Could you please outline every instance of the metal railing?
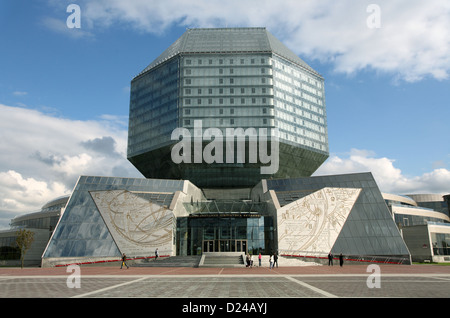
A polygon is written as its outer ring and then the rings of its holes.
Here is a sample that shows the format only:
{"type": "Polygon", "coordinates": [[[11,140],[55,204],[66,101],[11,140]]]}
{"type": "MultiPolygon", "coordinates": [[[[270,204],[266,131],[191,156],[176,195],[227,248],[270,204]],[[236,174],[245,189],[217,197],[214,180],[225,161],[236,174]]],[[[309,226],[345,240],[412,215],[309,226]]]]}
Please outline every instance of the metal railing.
{"type": "MultiPolygon", "coordinates": [[[[363,255],[343,254],[343,258],[344,262],[372,263],[386,264],[407,265],[411,265],[411,259],[409,255],[401,256],[377,255],[363,255]]],[[[298,251],[292,251],[284,250],[279,252],[279,256],[298,258],[304,261],[308,261],[317,262],[321,263],[328,262],[328,253],[324,252],[298,251]]],[[[339,261],[339,254],[333,256],[333,261],[339,261]]]]}

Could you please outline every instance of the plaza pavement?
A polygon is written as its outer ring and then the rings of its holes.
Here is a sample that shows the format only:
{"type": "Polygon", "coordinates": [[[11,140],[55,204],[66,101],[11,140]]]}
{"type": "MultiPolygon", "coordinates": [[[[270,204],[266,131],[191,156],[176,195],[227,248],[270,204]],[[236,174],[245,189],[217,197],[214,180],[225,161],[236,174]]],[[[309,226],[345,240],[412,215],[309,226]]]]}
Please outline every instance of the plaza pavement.
{"type": "Polygon", "coordinates": [[[312,266],[280,267],[272,269],[265,267],[212,268],[206,267],[193,268],[183,267],[133,267],[121,269],[117,266],[81,266],[77,268],[78,272],[67,267],[49,268],[0,268],[0,298],[139,298],[178,299],[185,303],[189,300],[202,299],[249,299],[255,301],[270,301],[270,299],[331,298],[450,298],[450,266],[428,265],[378,265],[374,271],[368,265],[328,266],[312,266]]]}

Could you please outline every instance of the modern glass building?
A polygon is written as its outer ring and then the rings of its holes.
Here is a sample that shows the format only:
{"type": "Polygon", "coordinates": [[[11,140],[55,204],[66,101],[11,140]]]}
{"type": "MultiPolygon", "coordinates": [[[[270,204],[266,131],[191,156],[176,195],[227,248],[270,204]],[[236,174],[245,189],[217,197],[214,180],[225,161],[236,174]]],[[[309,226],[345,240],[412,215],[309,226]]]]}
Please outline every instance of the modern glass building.
{"type": "Polygon", "coordinates": [[[323,77],[292,52],[264,28],[229,28],[223,29],[190,29],[131,81],[128,158],[146,178],[129,178],[84,176],[80,177],[43,255],[42,266],[53,266],[81,262],[117,260],[123,252],[130,257],[150,257],[157,247],[161,255],[175,256],[211,253],[255,253],[313,257],[317,260],[331,252],[357,260],[395,260],[399,263],[410,263],[410,255],[391,214],[373,178],[371,173],[310,177],[329,155],[323,77]]]}
{"type": "Polygon", "coordinates": [[[329,156],[325,104],[324,79],[264,28],[233,28],[229,29],[189,29],[183,35],[137,76],[131,82],[128,158],[146,178],[169,178],[189,180],[200,187],[251,187],[263,178],[274,177],[295,177],[310,176],[329,156]],[[261,138],[263,134],[271,141],[277,140],[276,149],[270,144],[265,152],[278,155],[268,163],[264,160],[260,143],[255,143],[252,149],[251,137],[261,138]],[[188,145],[190,153],[183,149],[184,161],[174,163],[172,148],[180,139],[193,141],[188,145]],[[223,137],[223,142],[215,148],[212,162],[205,159],[206,146],[223,137]],[[238,145],[238,134],[246,135],[242,153],[238,145]],[[265,173],[261,168],[272,164],[274,172],[265,173]],[[194,141],[198,141],[201,147],[193,146],[194,141]],[[177,129],[185,135],[173,133],[177,129]]]}

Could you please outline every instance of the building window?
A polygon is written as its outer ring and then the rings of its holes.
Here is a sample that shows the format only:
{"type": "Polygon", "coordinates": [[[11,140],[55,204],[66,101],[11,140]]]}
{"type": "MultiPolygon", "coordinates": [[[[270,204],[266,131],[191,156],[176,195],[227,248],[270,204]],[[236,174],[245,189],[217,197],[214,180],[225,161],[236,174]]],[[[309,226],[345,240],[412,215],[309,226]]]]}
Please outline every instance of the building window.
{"type": "Polygon", "coordinates": [[[190,115],[190,109],[185,109],[185,113],[186,115],[190,115]]]}

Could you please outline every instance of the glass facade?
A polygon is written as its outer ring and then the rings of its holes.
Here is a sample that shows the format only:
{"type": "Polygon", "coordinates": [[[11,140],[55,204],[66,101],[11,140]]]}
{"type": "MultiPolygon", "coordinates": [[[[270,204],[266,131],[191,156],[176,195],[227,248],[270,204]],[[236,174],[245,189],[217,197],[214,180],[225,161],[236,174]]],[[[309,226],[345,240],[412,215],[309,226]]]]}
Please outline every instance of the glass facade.
{"type": "Polygon", "coordinates": [[[128,158],[146,178],[168,178],[189,180],[200,187],[252,187],[264,178],[310,176],[329,156],[325,105],[324,80],[320,75],[263,28],[239,28],[235,29],[190,29],[134,79],[131,84],[130,114],[128,158]],[[270,142],[275,139],[275,129],[278,129],[279,157],[279,167],[272,172],[262,173],[261,166],[270,166],[258,156],[256,162],[249,159],[256,152],[251,150],[250,139],[246,137],[243,162],[237,159],[237,144],[228,144],[222,138],[221,150],[214,149],[215,159],[213,163],[195,159],[216,136],[207,138],[204,134],[207,129],[213,129],[226,137],[226,129],[240,129],[247,133],[253,128],[259,138],[264,130],[268,137],[268,153],[278,155],[270,142]],[[171,134],[175,128],[182,128],[189,132],[188,138],[202,138],[201,149],[190,148],[190,154],[181,153],[190,159],[175,163],[171,155],[172,147],[182,138],[171,140],[171,134]],[[196,124],[201,123],[201,136],[195,133],[196,124]],[[234,151],[227,160],[231,146],[234,151]]]}
{"type": "Polygon", "coordinates": [[[255,255],[259,253],[266,254],[273,253],[274,249],[274,231],[272,218],[267,216],[256,215],[251,217],[185,217],[177,219],[177,255],[199,255],[203,252],[243,252],[255,255]]]}
{"type": "Polygon", "coordinates": [[[0,237],[0,259],[1,261],[12,260],[19,260],[21,255],[20,249],[19,248],[16,243],[16,236],[9,236],[7,237],[0,237]]]}
{"type": "Polygon", "coordinates": [[[325,187],[360,188],[362,190],[349,215],[332,249],[332,253],[337,254],[342,253],[346,255],[409,255],[409,252],[404,242],[389,210],[381,194],[371,173],[358,174],[323,176],[304,178],[272,180],[267,180],[268,189],[274,190],[281,206],[285,205],[325,187]]]}
{"type": "Polygon", "coordinates": [[[432,233],[434,232],[430,233],[431,237],[431,241],[433,245],[433,251],[434,255],[440,255],[438,256],[445,255],[450,255],[450,233],[432,233]]]}
{"type": "Polygon", "coordinates": [[[114,190],[120,189],[136,192],[142,197],[147,198],[152,195],[148,192],[154,192],[152,199],[163,205],[167,205],[171,202],[174,192],[183,189],[184,181],[174,180],[140,179],[134,178],[124,178],[81,176],[74,190],[63,215],[61,218],[57,227],[44,254],[44,258],[73,257],[119,257],[121,254],[91,196],[89,191],[114,190]]]}
{"type": "MultiPolygon", "coordinates": [[[[422,225],[426,224],[430,222],[435,222],[450,223],[446,220],[441,218],[432,217],[430,216],[426,216],[426,214],[427,210],[420,208],[419,207],[418,211],[423,212],[423,215],[418,215],[394,213],[394,216],[396,224],[402,227],[418,225],[422,225]]],[[[433,212],[433,210],[429,210],[427,211],[433,212]]]]}

